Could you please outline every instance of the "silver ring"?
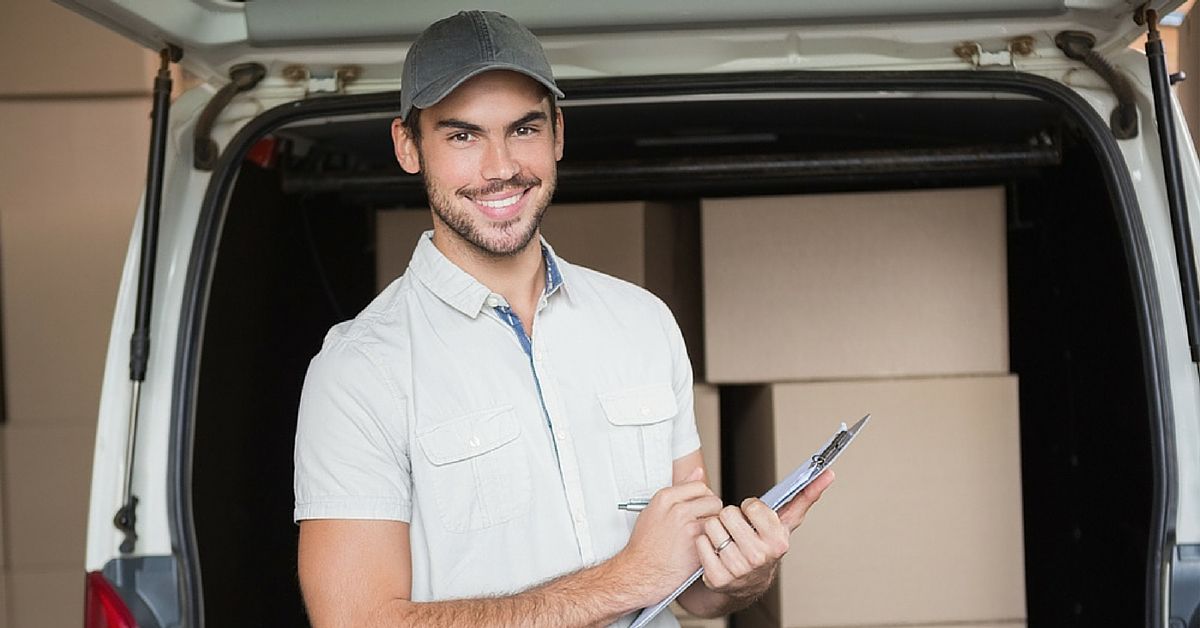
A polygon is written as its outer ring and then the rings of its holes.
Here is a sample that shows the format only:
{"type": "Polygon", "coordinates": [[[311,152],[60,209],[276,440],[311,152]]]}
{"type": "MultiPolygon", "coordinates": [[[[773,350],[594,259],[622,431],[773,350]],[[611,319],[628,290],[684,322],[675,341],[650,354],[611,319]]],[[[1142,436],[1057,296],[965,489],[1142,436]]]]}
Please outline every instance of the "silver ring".
{"type": "Polygon", "coordinates": [[[715,554],[719,555],[722,550],[726,548],[729,544],[733,542],[733,538],[734,537],[730,536],[722,542],[717,546],[714,549],[715,554]]]}

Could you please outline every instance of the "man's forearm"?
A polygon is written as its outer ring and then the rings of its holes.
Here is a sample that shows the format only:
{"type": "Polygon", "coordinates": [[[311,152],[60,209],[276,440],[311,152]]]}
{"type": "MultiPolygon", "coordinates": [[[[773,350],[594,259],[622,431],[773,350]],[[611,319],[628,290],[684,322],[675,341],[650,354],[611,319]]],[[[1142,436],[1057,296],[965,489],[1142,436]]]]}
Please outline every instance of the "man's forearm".
{"type": "Polygon", "coordinates": [[[644,584],[632,583],[619,575],[622,571],[619,557],[602,564],[563,576],[516,594],[499,597],[427,602],[413,602],[398,599],[387,605],[371,625],[376,628],[418,626],[435,628],[469,626],[488,628],[519,626],[554,628],[604,626],[612,623],[624,615],[643,607],[652,594],[644,584]]]}

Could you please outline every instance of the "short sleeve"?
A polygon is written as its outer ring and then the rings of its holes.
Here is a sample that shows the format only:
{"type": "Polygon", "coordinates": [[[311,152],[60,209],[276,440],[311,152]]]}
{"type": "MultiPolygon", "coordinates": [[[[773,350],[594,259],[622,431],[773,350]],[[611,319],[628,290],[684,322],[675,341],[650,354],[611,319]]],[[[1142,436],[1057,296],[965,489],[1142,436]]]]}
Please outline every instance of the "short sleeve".
{"type": "Polygon", "coordinates": [[[662,326],[668,338],[668,345],[671,352],[672,384],[678,410],[674,421],[672,437],[672,459],[678,459],[699,449],[701,444],[696,424],[694,410],[693,371],[682,334],[669,308],[660,301],[660,315],[662,319],[662,326]]]}
{"type": "Polygon", "coordinates": [[[307,519],[372,519],[409,521],[411,517],[412,482],[407,443],[407,418],[406,401],[367,352],[345,340],[333,338],[310,363],[304,384],[298,416],[294,458],[295,521],[307,519]]]}

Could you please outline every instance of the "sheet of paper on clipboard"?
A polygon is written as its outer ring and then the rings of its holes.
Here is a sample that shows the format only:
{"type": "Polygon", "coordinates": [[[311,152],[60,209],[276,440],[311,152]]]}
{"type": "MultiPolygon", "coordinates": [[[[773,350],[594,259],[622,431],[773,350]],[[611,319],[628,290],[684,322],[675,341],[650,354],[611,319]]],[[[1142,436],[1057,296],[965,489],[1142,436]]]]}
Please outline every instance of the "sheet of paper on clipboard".
{"type": "MultiPolygon", "coordinates": [[[[840,428],[828,441],[803,463],[761,497],[768,506],[777,511],[784,506],[834,462],[847,447],[870,418],[869,413],[848,429],[843,422],[840,428]]],[[[685,590],[704,574],[704,570],[702,566],[670,595],[654,606],[642,609],[629,628],[643,628],[685,590]]]]}

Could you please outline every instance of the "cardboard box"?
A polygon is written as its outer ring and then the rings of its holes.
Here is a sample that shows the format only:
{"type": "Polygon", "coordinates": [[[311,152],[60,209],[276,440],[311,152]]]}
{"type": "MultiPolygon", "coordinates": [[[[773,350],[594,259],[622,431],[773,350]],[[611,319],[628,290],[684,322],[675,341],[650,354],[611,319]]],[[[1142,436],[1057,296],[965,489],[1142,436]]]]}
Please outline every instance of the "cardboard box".
{"type": "Polygon", "coordinates": [[[7,628],[8,624],[7,582],[5,572],[0,569],[0,628],[7,628]]]}
{"type": "Polygon", "coordinates": [[[874,418],[833,468],[838,478],[793,536],[791,550],[783,559],[777,582],[747,619],[785,628],[1024,622],[1025,607],[1017,380],[1012,375],[931,379],[779,384],[721,391],[730,397],[724,419],[733,425],[734,480],[740,494],[760,493],[798,465],[833,434],[840,420],[849,423],[870,412],[874,418]]]}
{"type": "Polygon", "coordinates": [[[57,212],[49,208],[0,212],[0,270],[3,294],[3,333],[6,387],[6,413],[11,425],[76,425],[94,430],[115,299],[137,201],[132,196],[128,206],[106,212],[100,207],[85,208],[93,211],[57,212]]]}
{"type": "MultiPolygon", "coordinates": [[[[5,478],[6,508],[4,524],[10,571],[71,568],[82,583],[91,470],[94,448],[94,427],[53,427],[10,425],[4,427],[3,473],[5,478]]],[[[18,602],[10,597],[9,604],[15,607],[18,602]]]]}
{"type": "MultiPolygon", "coordinates": [[[[760,605],[754,605],[736,614],[737,620],[737,628],[782,628],[778,621],[766,616],[760,605]]],[[[1025,628],[1028,624],[1024,621],[1013,621],[1009,622],[986,622],[922,624],[905,624],[902,628],[1025,628]]],[[[880,626],[871,626],[865,628],[884,628],[880,626]]],[[[892,628],[893,624],[887,624],[887,628],[892,628]]]]}
{"type": "MultiPolygon", "coordinates": [[[[116,33],[58,5],[40,0],[5,0],[0,6],[0,52],[12,62],[0,66],[0,94],[93,94],[136,93],[145,99],[147,111],[154,76],[153,70],[157,68],[156,55],[116,33]],[[29,71],[36,64],[37,71],[29,71]]],[[[141,147],[144,158],[146,147],[144,143],[141,147]]],[[[7,146],[23,146],[14,142],[7,146]]]]}
{"type": "Polygon", "coordinates": [[[706,381],[720,383],[1005,373],[1008,368],[1005,196],[1002,188],[967,189],[705,200],[702,206],[706,381]]]}
{"type": "MultiPolygon", "coordinates": [[[[9,534],[7,516],[7,472],[0,463],[0,577],[6,572],[8,560],[8,538],[9,534]]],[[[0,425],[0,456],[6,451],[5,436],[7,427],[0,425]]],[[[4,591],[3,586],[0,586],[0,604],[3,604],[4,591]]],[[[0,622],[3,622],[4,612],[0,608],[0,622]]]]}
{"type": "MultiPolygon", "coordinates": [[[[660,297],[672,310],[683,334],[694,368],[698,369],[704,364],[702,343],[699,211],[695,204],[618,202],[614,203],[553,204],[546,213],[541,226],[542,233],[560,257],[571,263],[600,271],[645,288],[660,297]]],[[[426,208],[378,211],[376,222],[377,287],[381,290],[405,271],[420,234],[431,228],[432,217],[426,208]]]]}
{"type": "Polygon", "coordinates": [[[58,220],[66,229],[71,221],[121,220],[124,231],[123,245],[128,243],[132,221],[145,186],[150,124],[149,118],[150,103],[148,97],[125,99],[90,99],[55,101],[0,101],[0,130],[7,146],[23,148],[0,152],[0,210],[6,213],[17,212],[39,213],[58,220]]]}
{"type": "Polygon", "coordinates": [[[81,625],[84,613],[85,597],[85,573],[81,565],[67,569],[37,570],[17,570],[8,575],[9,595],[8,599],[10,626],[23,628],[58,628],[81,625]]]}
{"type": "Polygon", "coordinates": [[[694,409],[697,427],[701,442],[701,449],[707,475],[708,484],[716,494],[722,495],[721,450],[721,431],[719,393],[715,386],[704,384],[694,384],[694,409]]]}

